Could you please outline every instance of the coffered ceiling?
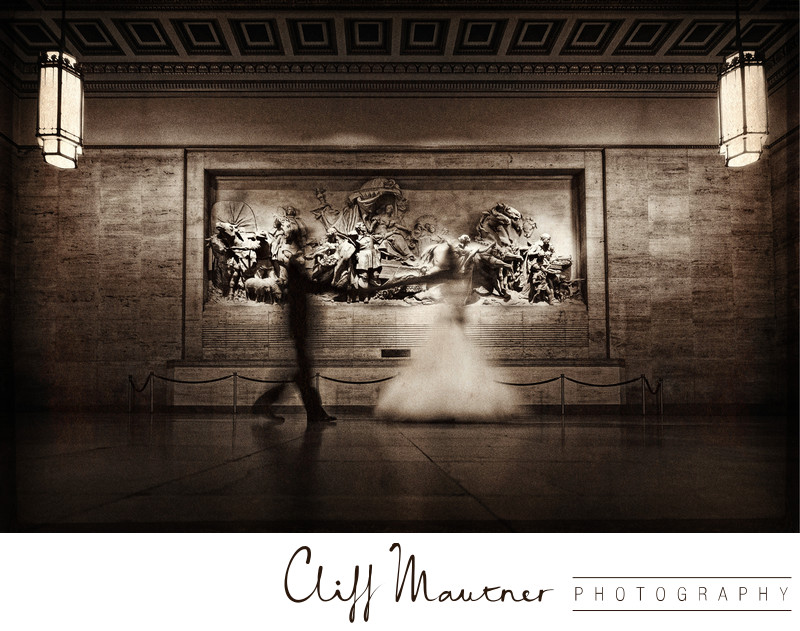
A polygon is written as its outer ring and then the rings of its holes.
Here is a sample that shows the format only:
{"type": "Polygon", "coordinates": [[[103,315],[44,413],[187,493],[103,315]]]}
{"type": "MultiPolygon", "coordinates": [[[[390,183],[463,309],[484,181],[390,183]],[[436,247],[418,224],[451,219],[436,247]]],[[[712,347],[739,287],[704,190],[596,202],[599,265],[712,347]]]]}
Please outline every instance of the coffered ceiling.
{"type": "MultiPolygon", "coordinates": [[[[80,58],[88,94],[204,92],[358,94],[372,95],[508,93],[512,94],[604,92],[637,94],[713,94],[718,66],[735,42],[735,0],[468,0],[419,2],[380,0],[287,0],[283,1],[231,0],[67,0],[66,47],[80,58]]],[[[21,94],[36,90],[36,57],[41,51],[57,49],[61,31],[61,0],[5,0],[9,7],[0,11],[0,57],[5,59],[2,78],[21,94]]],[[[770,87],[775,87],[797,70],[798,0],[740,0],[743,45],[766,56],[770,87]]]]}

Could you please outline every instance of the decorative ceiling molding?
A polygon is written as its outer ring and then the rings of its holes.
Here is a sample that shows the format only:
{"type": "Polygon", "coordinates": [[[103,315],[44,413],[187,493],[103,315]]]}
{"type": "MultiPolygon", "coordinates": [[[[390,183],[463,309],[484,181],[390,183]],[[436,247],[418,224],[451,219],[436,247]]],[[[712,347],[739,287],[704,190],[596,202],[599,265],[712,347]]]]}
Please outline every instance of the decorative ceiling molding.
{"type": "Polygon", "coordinates": [[[776,51],[766,64],[767,74],[767,82],[769,90],[773,90],[780,86],[790,77],[797,75],[800,64],[800,58],[798,55],[798,50],[800,42],[796,36],[787,41],[783,46],[776,51]]]}
{"type": "MultiPolygon", "coordinates": [[[[480,83],[488,75],[503,75],[516,84],[551,77],[568,81],[567,91],[582,81],[596,82],[612,76],[614,89],[622,81],[653,88],[654,93],[680,89],[692,94],[703,92],[715,77],[733,33],[731,0],[433,0],[423,3],[412,0],[69,0],[68,45],[78,50],[89,94],[113,93],[119,85],[139,85],[144,96],[152,96],[172,85],[197,85],[199,92],[218,91],[250,81],[270,92],[275,81],[292,81],[292,91],[312,90],[310,80],[336,83],[346,93],[358,92],[366,75],[391,89],[400,80],[426,81],[426,94],[439,82],[443,94],[451,94],[449,76],[480,83]]],[[[38,52],[52,46],[60,27],[61,0],[12,0],[16,9],[0,22],[0,73],[17,93],[27,92],[36,79],[38,52]]],[[[789,41],[798,37],[797,0],[741,0],[744,30],[769,63],[770,87],[792,75],[797,61],[783,51],[789,41]]]]}
{"type": "Polygon", "coordinates": [[[638,64],[612,63],[539,63],[517,64],[487,63],[377,63],[373,62],[353,63],[128,63],[117,64],[85,62],[81,66],[85,75],[142,73],[147,74],[352,74],[374,73],[379,74],[418,73],[445,74],[469,74],[494,73],[595,75],[622,74],[666,74],[717,75],[719,64],[679,63],[642,63],[638,64]]]}
{"type": "MultiPolygon", "coordinates": [[[[711,96],[716,93],[717,64],[445,64],[406,63],[402,64],[333,64],[315,63],[277,64],[106,64],[90,63],[83,66],[86,78],[86,94],[95,96],[137,92],[150,94],[195,92],[199,93],[296,94],[395,96],[415,94],[472,95],[481,94],[610,93],[711,96]]],[[[30,81],[23,87],[29,91],[35,90],[35,82],[30,81]]]]}
{"type": "Polygon", "coordinates": [[[261,94],[308,96],[309,93],[340,96],[351,95],[381,97],[427,94],[452,96],[514,94],[527,95],[538,95],[601,93],[651,95],[655,92],[670,96],[690,94],[697,96],[711,96],[716,93],[716,81],[631,81],[621,80],[609,81],[497,80],[415,80],[399,81],[377,80],[248,80],[176,80],[166,81],[159,80],[97,81],[86,85],[87,95],[130,93],[165,93],[184,92],[188,93],[209,92],[230,94],[240,92],[250,96],[261,94]]]}
{"type": "MultiPolygon", "coordinates": [[[[71,10],[212,10],[246,9],[259,10],[313,9],[317,10],[390,9],[403,9],[420,10],[420,0],[73,0],[70,4],[71,10]]],[[[522,9],[573,11],[600,10],[629,11],[731,11],[731,0],[503,0],[426,0],[424,8],[460,10],[464,9],[479,10],[522,9]]],[[[38,0],[43,8],[60,9],[62,0],[38,0]]],[[[742,10],[751,10],[761,0],[740,0],[742,10]]]]}

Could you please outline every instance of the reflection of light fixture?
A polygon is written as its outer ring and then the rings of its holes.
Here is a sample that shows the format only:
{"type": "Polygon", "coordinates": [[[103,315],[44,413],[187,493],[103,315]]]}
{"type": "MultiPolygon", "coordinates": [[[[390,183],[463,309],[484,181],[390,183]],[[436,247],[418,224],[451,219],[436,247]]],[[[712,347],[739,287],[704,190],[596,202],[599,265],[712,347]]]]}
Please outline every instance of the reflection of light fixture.
{"type": "Polygon", "coordinates": [[[40,60],[37,138],[42,150],[45,161],[59,168],[75,168],[78,155],[82,154],[83,128],[83,78],[74,57],[65,53],[65,2],[62,6],[61,37],[59,50],[43,53],[40,60]]]}
{"type": "Polygon", "coordinates": [[[733,167],[744,166],[758,160],[761,154],[763,144],[768,135],[766,85],[763,63],[753,51],[744,51],[742,46],[738,4],[737,0],[736,13],[736,40],[738,51],[728,56],[725,60],[719,79],[718,97],[720,140],[720,153],[725,156],[727,166],[733,167]]]}

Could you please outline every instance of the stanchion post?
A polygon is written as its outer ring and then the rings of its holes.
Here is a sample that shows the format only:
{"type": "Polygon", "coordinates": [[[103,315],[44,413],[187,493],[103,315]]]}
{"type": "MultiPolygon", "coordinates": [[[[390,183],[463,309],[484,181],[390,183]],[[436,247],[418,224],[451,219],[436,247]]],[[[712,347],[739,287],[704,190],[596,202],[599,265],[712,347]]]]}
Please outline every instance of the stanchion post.
{"type": "Polygon", "coordinates": [[[150,414],[152,415],[154,412],[154,373],[151,371],[149,374],[149,384],[150,406],[150,414]]]}
{"type": "Polygon", "coordinates": [[[641,382],[641,394],[642,416],[646,416],[646,402],[645,387],[646,379],[644,374],[641,374],[640,378],[641,382]]]}
{"type": "Polygon", "coordinates": [[[561,403],[561,412],[562,418],[565,414],[565,375],[562,373],[560,376],[561,403]]]}
{"type": "Polygon", "coordinates": [[[133,407],[133,376],[129,374],[128,377],[128,414],[132,413],[133,407]]]}
{"type": "Polygon", "coordinates": [[[663,416],[663,378],[658,378],[658,400],[659,416],[663,416]]]}
{"type": "Polygon", "coordinates": [[[238,387],[238,376],[237,372],[233,372],[233,414],[236,415],[237,413],[238,387]]]}
{"type": "Polygon", "coordinates": [[[319,393],[320,379],[320,374],[321,373],[317,372],[315,374],[315,388],[319,393]]]}

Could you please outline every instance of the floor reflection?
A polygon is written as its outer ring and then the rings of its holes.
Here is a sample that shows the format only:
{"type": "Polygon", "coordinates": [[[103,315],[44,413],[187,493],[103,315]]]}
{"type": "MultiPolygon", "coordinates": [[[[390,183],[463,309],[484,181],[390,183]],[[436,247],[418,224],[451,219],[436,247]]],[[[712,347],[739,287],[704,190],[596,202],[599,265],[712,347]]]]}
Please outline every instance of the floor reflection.
{"type": "Polygon", "coordinates": [[[786,530],[797,502],[788,497],[784,420],[779,418],[587,416],[521,418],[506,424],[387,423],[366,416],[340,415],[337,425],[307,428],[304,413],[289,413],[282,423],[252,415],[119,415],[19,416],[17,434],[17,493],[20,530],[79,530],[476,531],[627,531],[786,530]]]}

